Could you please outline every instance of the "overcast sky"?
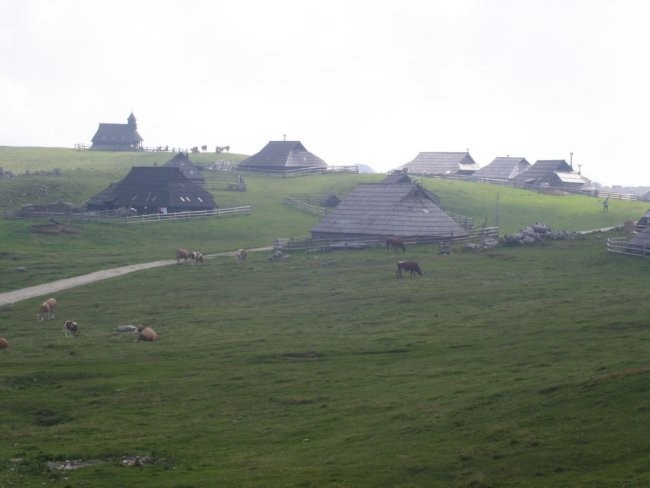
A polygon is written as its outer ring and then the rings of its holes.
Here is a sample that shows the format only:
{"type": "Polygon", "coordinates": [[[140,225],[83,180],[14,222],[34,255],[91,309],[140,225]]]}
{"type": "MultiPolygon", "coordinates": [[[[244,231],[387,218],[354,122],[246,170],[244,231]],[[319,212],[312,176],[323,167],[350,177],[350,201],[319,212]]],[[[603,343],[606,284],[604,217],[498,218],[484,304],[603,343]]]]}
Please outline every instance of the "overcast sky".
{"type": "Polygon", "coordinates": [[[367,164],[380,172],[408,163],[421,151],[468,151],[481,167],[499,156],[522,156],[529,160],[573,158],[574,169],[603,184],[650,185],[650,2],[643,0],[227,0],[42,0],[0,0],[0,145],[72,147],[76,143],[90,143],[99,122],[124,123],[133,110],[145,146],[231,146],[231,152],[254,154],[271,140],[298,140],[330,165],[367,164]]]}

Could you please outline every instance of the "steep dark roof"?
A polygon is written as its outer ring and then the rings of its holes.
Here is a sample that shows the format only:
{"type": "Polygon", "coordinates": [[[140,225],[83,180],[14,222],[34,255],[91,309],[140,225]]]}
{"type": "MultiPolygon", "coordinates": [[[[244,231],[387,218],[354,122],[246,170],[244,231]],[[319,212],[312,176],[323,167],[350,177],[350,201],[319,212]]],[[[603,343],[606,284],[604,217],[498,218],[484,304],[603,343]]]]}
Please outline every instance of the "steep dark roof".
{"type": "Polygon", "coordinates": [[[191,162],[187,153],[180,152],[162,166],[167,167],[175,167],[179,168],[185,177],[196,182],[203,182],[204,178],[199,167],[191,162]]]}
{"type": "Polygon", "coordinates": [[[211,209],[217,207],[211,194],[200,186],[187,179],[177,167],[166,167],[133,167],[126,177],[116,183],[112,183],[108,188],[89,200],[87,204],[88,208],[117,208],[121,207],[148,208],[164,207],[177,210],[211,209]]]}
{"type": "Polygon", "coordinates": [[[564,173],[572,173],[573,170],[569,164],[564,160],[538,160],[524,172],[519,174],[515,179],[516,182],[531,184],[551,184],[555,179],[555,173],[559,172],[564,173]]]}
{"type": "Polygon", "coordinates": [[[127,124],[105,123],[100,123],[97,131],[92,139],[93,147],[114,147],[121,148],[138,147],[143,140],[137,130],[137,125],[135,116],[131,113],[127,120],[127,124]]]}
{"type": "Polygon", "coordinates": [[[401,166],[400,169],[407,169],[409,174],[424,175],[443,175],[470,174],[479,169],[478,165],[473,159],[468,152],[420,152],[414,160],[401,166]]]}
{"type": "Polygon", "coordinates": [[[287,169],[310,168],[326,168],[327,164],[320,158],[310,152],[298,141],[270,141],[262,150],[239,163],[239,167],[247,169],[256,169],[268,171],[281,171],[287,169]]]}
{"type": "Polygon", "coordinates": [[[366,183],[360,184],[342,200],[338,207],[325,216],[311,231],[313,238],[352,236],[376,236],[397,235],[405,237],[412,236],[430,236],[443,237],[468,235],[466,231],[439,207],[434,201],[437,197],[415,183],[407,184],[366,183]]]}
{"type": "Polygon", "coordinates": [[[525,158],[517,157],[497,157],[492,162],[476,171],[472,176],[476,178],[498,179],[509,180],[514,178],[524,171],[526,171],[531,165],[525,158]]]}

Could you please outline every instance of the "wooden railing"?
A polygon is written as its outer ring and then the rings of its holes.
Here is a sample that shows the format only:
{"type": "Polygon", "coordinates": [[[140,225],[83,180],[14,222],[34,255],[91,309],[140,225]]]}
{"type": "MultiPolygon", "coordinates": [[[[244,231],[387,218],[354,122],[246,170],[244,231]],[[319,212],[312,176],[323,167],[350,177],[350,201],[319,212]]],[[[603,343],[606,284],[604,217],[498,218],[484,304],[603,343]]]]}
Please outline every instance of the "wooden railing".
{"type": "Polygon", "coordinates": [[[14,212],[4,211],[4,218],[11,219],[22,219],[49,220],[57,222],[88,222],[121,223],[127,224],[149,222],[186,220],[195,218],[212,217],[219,217],[243,215],[250,215],[251,211],[251,206],[240,206],[242,207],[223,208],[195,211],[189,211],[161,214],[158,213],[154,214],[132,215],[127,216],[111,211],[61,213],[41,212],[34,212],[27,214],[21,214],[14,212]]]}
{"type": "Polygon", "coordinates": [[[250,215],[251,211],[251,206],[240,206],[242,207],[221,208],[199,211],[194,211],[178,212],[163,214],[159,214],[139,215],[124,217],[127,224],[159,221],[180,220],[186,220],[195,218],[210,217],[217,217],[243,215],[250,215]]]}
{"type": "MultiPolygon", "coordinates": [[[[385,246],[385,236],[360,236],[356,237],[327,239],[311,239],[308,237],[294,237],[283,239],[279,239],[274,242],[274,247],[279,249],[304,250],[358,249],[385,246]]],[[[487,227],[473,230],[465,236],[458,237],[450,236],[446,237],[436,236],[419,236],[401,237],[406,246],[416,245],[437,244],[444,242],[451,243],[457,243],[490,238],[498,239],[499,233],[498,227],[487,227]]]]}
{"type": "Polygon", "coordinates": [[[327,210],[326,208],[308,203],[305,201],[288,195],[284,197],[284,203],[295,208],[299,209],[312,214],[322,216],[327,214],[327,210]]]}
{"type": "Polygon", "coordinates": [[[611,252],[642,257],[650,258],[650,245],[646,244],[635,244],[628,241],[626,237],[607,238],[607,250],[611,252]]]}

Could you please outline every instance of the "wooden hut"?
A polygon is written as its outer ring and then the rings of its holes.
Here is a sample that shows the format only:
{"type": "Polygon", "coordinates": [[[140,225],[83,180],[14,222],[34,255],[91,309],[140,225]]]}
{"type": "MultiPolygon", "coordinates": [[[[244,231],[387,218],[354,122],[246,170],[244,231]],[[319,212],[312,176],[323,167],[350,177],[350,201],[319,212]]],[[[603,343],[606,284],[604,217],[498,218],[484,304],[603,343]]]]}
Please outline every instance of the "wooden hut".
{"type": "Polygon", "coordinates": [[[466,176],[472,174],[480,168],[468,152],[421,152],[411,161],[401,166],[399,169],[407,169],[409,174],[428,176],[466,176]]]}
{"type": "Polygon", "coordinates": [[[531,165],[525,158],[519,157],[497,157],[492,162],[476,171],[472,176],[474,179],[495,180],[502,180],[506,181],[514,179],[520,174],[527,170],[531,165]]]}
{"type": "Polygon", "coordinates": [[[133,167],[126,177],[116,183],[112,183],[104,190],[90,199],[86,204],[87,210],[113,210],[122,208],[133,209],[142,214],[205,210],[212,209],[217,207],[212,195],[199,185],[186,178],[178,167],[166,167],[133,167]]]}
{"type": "Polygon", "coordinates": [[[564,160],[538,160],[524,172],[519,174],[513,181],[517,187],[530,188],[538,189],[547,187],[564,189],[568,191],[576,191],[590,187],[590,181],[573,171],[573,168],[564,160]]]}
{"type": "Polygon", "coordinates": [[[434,237],[445,238],[467,236],[467,231],[439,207],[439,200],[437,196],[415,183],[366,183],[357,185],[353,191],[344,198],[336,208],[323,217],[320,223],[311,229],[312,239],[342,239],[362,237],[380,237],[394,235],[405,237],[434,237]]]}
{"type": "Polygon", "coordinates": [[[142,144],[143,140],[137,130],[137,120],[132,112],[127,119],[127,124],[105,123],[100,123],[97,131],[92,139],[92,145],[91,149],[98,150],[123,151],[135,151],[142,150],[142,144]]]}
{"type": "Polygon", "coordinates": [[[270,141],[261,151],[240,162],[238,167],[244,170],[253,171],[279,173],[295,171],[321,171],[327,168],[327,164],[319,157],[306,150],[302,143],[298,141],[270,141]]]}

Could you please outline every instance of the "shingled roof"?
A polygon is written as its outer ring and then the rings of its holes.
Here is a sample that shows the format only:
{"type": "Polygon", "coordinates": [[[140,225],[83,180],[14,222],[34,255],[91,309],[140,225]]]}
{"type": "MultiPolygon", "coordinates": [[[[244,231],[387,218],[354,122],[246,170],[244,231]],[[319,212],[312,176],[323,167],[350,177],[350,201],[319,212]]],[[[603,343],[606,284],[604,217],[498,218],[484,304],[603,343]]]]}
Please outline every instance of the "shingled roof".
{"type": "Polygon", "coordinates": [[[127,119],[127,124],[105,123],[100,123],[97,131],[92,139],[92,149],[115,150],[137,150],[141,148],[142,138],[138,133],[136,119],[132,112],[127,119]]]}
{"type": "Polygon", "coordinates": [[[167,167],[175,167],[179,168],[185,177],[197,183],[201,183],[204,182],[204,177],[202,176],[200,167],[194,164],[189,158],[188,153],[180,152],[162,166],[167,167]]]}
{"type": "Polygon", "coordinates": [[[531,165],[525,158],[519,157],[497,157],[492,162],[476,171],[472,176],[475,178],[488,179],[509,180],[515,178],[521,173],[527,170],[531,165]]]}
{"type": "Polygon", "coordinates": [[[141,213],[154,213],[160,208],[165,208],[170,212],[213,209],[217,206],[211,194],[200,186],[185,177],[178,167],[133,167],[126,177],[116,183],[111,183],[109,187],[90,199],[86,205],[89,210],[109,210],[123,207],[136,209],[141,213]]]}
{"type": "Polygon", "coordinates": [[[302,143],[298,141],[270,141],[261,151],[240,162],[238,166],[243,169],[263,171],[276,171],[281,172],[287,170],[291,170],[313,168],[326,168],[327,164],[320,158],[305,149],[302,143]]]}
{"type": "Polygon", "coordinates": [[[412,161],[401,166],[399,169],[407,169],[409,174],[422,175],[437,175],[441,176],[464,175],[473,173],[480,168],[468,152],[420,152],[412,161]]]}
{"type": "Polygon", "coordinates": [[[359,185],[341,201],[337,207],[324,217],[321,222],[311,229],[312,238],[319,239],[353,238],[353,237],[398,235],[403,237],[416,236],[439,237],[464,236],[468,233],[436,204],[438,200],[436,196],[416,183],[365,183],[359,185]]]}
{"type": "Polygon", "coordinates": [[[558,176],[559,173],[564,173],[575,174],[571,166],[564,160],[538,160],[524,172],[519,174],[514,180],[516,184],[527,186],[541,186],[546,185],[550,186],[561,185],[561,180],[558,176]]]}

